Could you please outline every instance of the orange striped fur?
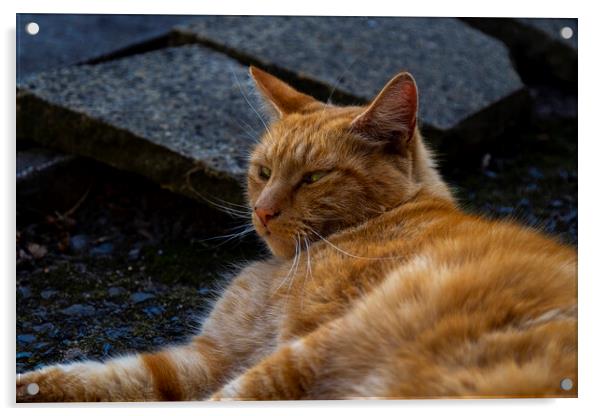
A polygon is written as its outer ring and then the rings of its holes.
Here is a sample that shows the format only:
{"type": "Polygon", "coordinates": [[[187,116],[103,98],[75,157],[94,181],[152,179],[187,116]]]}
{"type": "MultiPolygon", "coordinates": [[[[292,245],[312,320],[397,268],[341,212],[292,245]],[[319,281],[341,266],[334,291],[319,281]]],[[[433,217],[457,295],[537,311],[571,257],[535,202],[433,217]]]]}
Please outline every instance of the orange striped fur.
{"type": "Polygon", "coordinates": [[[416,126],[418,95],[413,78],[407,73],[396,75],[368,107],[338,107],[320,103],[256,68],[250,70],[272,116],[271,124],[251,156],[248,178],[248,200],[254,212],[253,223],[274,255],[244,268],[218,301],[202,329],[187,345],[170,347],[158,352],[117,358],[104,363],[88,362],[51,366],[18,377],[17,401],[125,401],[227,399],[266,400],[297,399],[480,397],[577,397],[577,290],[575,249],[510,221],[495,221],[461,212],[439,174],[416,126]],[[561,388],[561,379],[570,378],[574,384],[568,392],[561,388]],[[33,382],[40,388],[37,394],[27,393],[33,382]]]}

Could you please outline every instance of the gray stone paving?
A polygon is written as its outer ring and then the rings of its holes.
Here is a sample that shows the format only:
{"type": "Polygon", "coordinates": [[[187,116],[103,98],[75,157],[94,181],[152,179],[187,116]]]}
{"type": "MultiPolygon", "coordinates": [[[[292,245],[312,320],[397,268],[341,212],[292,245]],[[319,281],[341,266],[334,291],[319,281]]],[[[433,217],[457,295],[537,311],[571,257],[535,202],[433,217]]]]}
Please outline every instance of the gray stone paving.
{"type": "Polygon", "coordinates": [[[294,73],[301,78],[311,78],[367,100],[371,99],[391,77],[401,70],[409,70],[416,77],[421,94],[421,114],[424,124],[439,130],[452,129],[464,120],[520,90],[523,86],[511,63],[506,49],[502,43],[481,33],[456,19],[446,18],[370,18],[336,17],[240,17],[206,16],[176,28],[181,39],[205,42],[225,48],[236,54],[252,57],[267,67],[278,67],[294,73]]]}
{"type": "Polygon", "coordinates": [[[144,42],[168,33],[172,26],[186,20],[190,16],[111,15],[43,14],[17,14],[17,53],[18,71],[17,76],[19,80],[34,73],[83,62],[110,54],[133,45],[144,42]],[[28,35],[24,28],[31,22],[37,22],[41,31],[35,36],[28,35]]]}
{"type": "Polygon", "coordinates": [[[202,185],[218,191],[224,199],[230,190],[240,198],[240,189],[233,189],[244,174],[247,151],[253,139],[261,131],[261,122],[246,102],[241,90],[247,95],[248,69],[224,55],[199,46],[185,46],[156,51],[106,63],[65,68],[34,76],[20,85],[18,120],[18,136],[64,151],[91,157],[122,169],[130,170],[147,176],[164,186],[190,194],[184,189],[186,172],[196,167],[205,179],[202,185]]]}

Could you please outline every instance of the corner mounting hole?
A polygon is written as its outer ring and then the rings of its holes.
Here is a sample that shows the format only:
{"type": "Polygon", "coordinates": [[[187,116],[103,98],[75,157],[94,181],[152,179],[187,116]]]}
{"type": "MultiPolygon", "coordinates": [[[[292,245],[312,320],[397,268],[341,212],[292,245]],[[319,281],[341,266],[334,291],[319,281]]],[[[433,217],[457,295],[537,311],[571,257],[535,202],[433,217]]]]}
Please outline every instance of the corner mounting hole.
{"type": "Polygon", "coordinates": [[[561,382],[560,384],[561,388],[565,391],[570,391],[573,387],[573,383],[572,379],[568,378],[564,378],[561,382]]]}
{"type": "Polygon", "coordinates": [[[39,25],[38,24],[34,22],[31,22],[26,25],[25,29],[28,34],[34,36],[38,34],[40,29],[39,25]]]}
{"type": "Polygon", "coordinates": [[[39,390],[39,385],[36,383],[31,383],[27,385],[26,390],[28,394],[33,396],[34,395],[38,394],[39,390]]]}
{"type": "Polygon", "coordinates": [[[573,31],[571,27],[565,26],[560,30],[560,34],[562,38],[567,39],[567,40],[572,38],[573,36],[573,31]]]}

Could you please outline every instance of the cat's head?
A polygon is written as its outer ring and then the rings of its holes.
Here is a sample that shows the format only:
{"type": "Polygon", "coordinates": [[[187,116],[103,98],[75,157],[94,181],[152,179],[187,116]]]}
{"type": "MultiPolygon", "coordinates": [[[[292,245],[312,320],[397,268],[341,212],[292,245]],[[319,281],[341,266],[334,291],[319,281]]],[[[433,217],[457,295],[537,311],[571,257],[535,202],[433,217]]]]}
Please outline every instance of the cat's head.
{"type": "Polygon", "coordinates": [[[451,198],[449,191],[438,175],[428,151],[424,146],[417,128],[418,93],[414,78],[408,73],[400,73],[389,82],[368,106],[340,107],[322,103],[296,90],[279,79],[252,66],[250,72],[271,116],[268,128],[251,154],[248,175],[248,198],[255,228],[276,256],[293,257],[297,246],[304,250],[307,244],[345,228],[359,224],[405,202],[422,190],[446,198],[451,198]]]}

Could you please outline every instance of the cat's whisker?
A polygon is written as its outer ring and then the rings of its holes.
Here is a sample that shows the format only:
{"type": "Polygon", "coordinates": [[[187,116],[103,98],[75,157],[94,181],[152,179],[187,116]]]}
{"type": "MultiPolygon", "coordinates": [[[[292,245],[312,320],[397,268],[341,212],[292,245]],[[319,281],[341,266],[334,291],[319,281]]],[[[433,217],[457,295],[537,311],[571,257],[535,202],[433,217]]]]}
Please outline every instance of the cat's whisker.
{"type": "MultiPolygon", "coordinates": [[[[331,100],[334,93],[339,86],[339,85],[344,77],[354,64],[359,60],[359,56],[356,56],[344,69],[340,76],[336,79],[335,83],[331,89],[331,91],[326,101],[324,101],[328,104],[331,104],[330,100],[331,100]]],[[[322,114],[323,115],[325,110],[324,109],[322,114]]]]}
{"type": "Polygon", "coordinates": [[[255,230],[252,226],[247,226],[247,228],[242,231],[234,233],[218,236],[208,238],[196,241],[203,242],[210,241],[214,240],[227,238],[228,239],[224,242],[227,242],[235,238],[244,236],[255,230]]]}
{"type": "Polygon", "coordinates": [[[210,204],[217,209],[233,217],[239,218],[247,220],[251,218],[251,210],[247,211],[221,204],[216,202],[209,199],[205,199],[206,202],[210,204]]]}
{"type": "Polygon", "coordinates": [[[240,240],[246,236],[254,231],[253,227],[250,228],[237,233],[228,234],[228,235],[212,237],[206,239],[198,240],[196,241],[201,242],[205,242],[215,240],[226,239],[218,244],[212,246],[211,249],[215,249],[220,247],[236,239],[240,240]]]}
{"type": "Polygon", "coordinates": [[[224,200],[220,198],[216,197],[214,197],[215,199],[225,206],[229,206],[230,208],[231,209],[236,210],[239,212],[252,213],[252,212],[251,208],[247,205],[242,204],[238,204],[224,200]]]}
{"type": "MultiPolygon", "coordinates": [[[[185,174],[186,184],[186,188],[196,196],[205,202],[209,204],[215,208],[233,217],[239,218],[247,220],[249,219],[251,213],[250,208],[244,210],[225,205],[221,203],[216,202],[209,197],[202,194],[192,185],[191,180],[191,175],[197,171],[202,170],[202,166],[197,166],[190,170],[185,174]]],[[[221,201],[227,204],[236,205],[223,200],[221,201]]]]}
{"type": "Polygon", "coordinates": [[[314,280],[313,273],[311,265],[311,258],[310,253],[311,249],[310,244],[307,238],[305,238],[307,252],[308,258],[309,275],[312,281],[314,280]]]}
{"type": "Polygon", "coordinates": [[[252,104],[245,93],[244,92],[241,84],[236,73],[232,67],[230,66],[229,68],[234,77],[239,90],[245,101],[257,116],[263,125],[265,129],[265,130],[272,140],[273,140],[271,133],[264,119],[252,104]]]}
{"type": "Polygon", "coordinates": [[[244,204],[239,204],[225,200],[216,196],[212,196],[212,198],[222,205],[232,207],[228,209],[231,209],[236,210],[240,212],[246,212],[250,213],[251,209],[248,205],[244,204]]]}
{"type": "Polygon", "coordinates": [[[273,295],[279,291],[279,290],[282,286],[288,279],[294,268],[298,257],[297,247],[296,240],[295,241],[295,255],[290,269],[286,276],[284,277],[276,289],[273,291],[272,295],[273,295]]]}
{"type": "Polygon", "coordinates": [[[260,132],[259,132],[250,124],[242,118],[238,119],[235,119],[239,125],[244,131],[253,141],[255,144],[259,143],[260,132]]]}
{"type": "Polygon", "coordinates": [[[248,219],[250,216],[250,212],[246,212],[237,210],[232,208],[221,205],[208,200],[205,201],[211,204],[211,205],[220,211],[225,213],[231,216],[232,217],[243,219],[248,219]]]}
{"type": "Polygon", "coordinates": [[[245,126],[240,122],[244,120],[241,120],[235,119],[241,130],[247,137],[249,139],[255,144],[259,143],[258,136],[258,135],[254,130],[252,131],[249,130],[249,126],[246,122],[244,123],[248,125],[246,126],[245,126]]]}
{"type": "Polygon", "coordinates": [[[244,222],[244,223],[227,228],[227,230],[234,230],[246,227],[253,226],[251,221],[247,222],[244,222]]]}
{"type": "Polygon", "coordinates": [[[330,246],[339,252],[350,257],[359,259],[370,260],[390,260],[404,258],[404,256],[398,256],[376,257],[368,257],[355,255],[344,250],[334,244],[321,235],[316,231],[312,229],[310,231],[312,232],[322,240],[330,246]]]}
{"type": "Polygon", "coordinates": [[[301,247],[300,236],[296,233],[295,238],[296,261],[295,269],[290,279],[287,290],[287,302],[288,300],[289,294],[297,272],[300,261],[301,253],[301,247]]]}
{"type": "Polygon", "coordinates": [[[306,248],[306,256],[307,260],[306,273],[303,282],[301,293],[301,309],[303,310],[305,295],[305,287],[308,275],[308,273],[311,277],[313,283],[313,274],[311,270],[310,247],[306,236],[303,236],[306,248]]]}

